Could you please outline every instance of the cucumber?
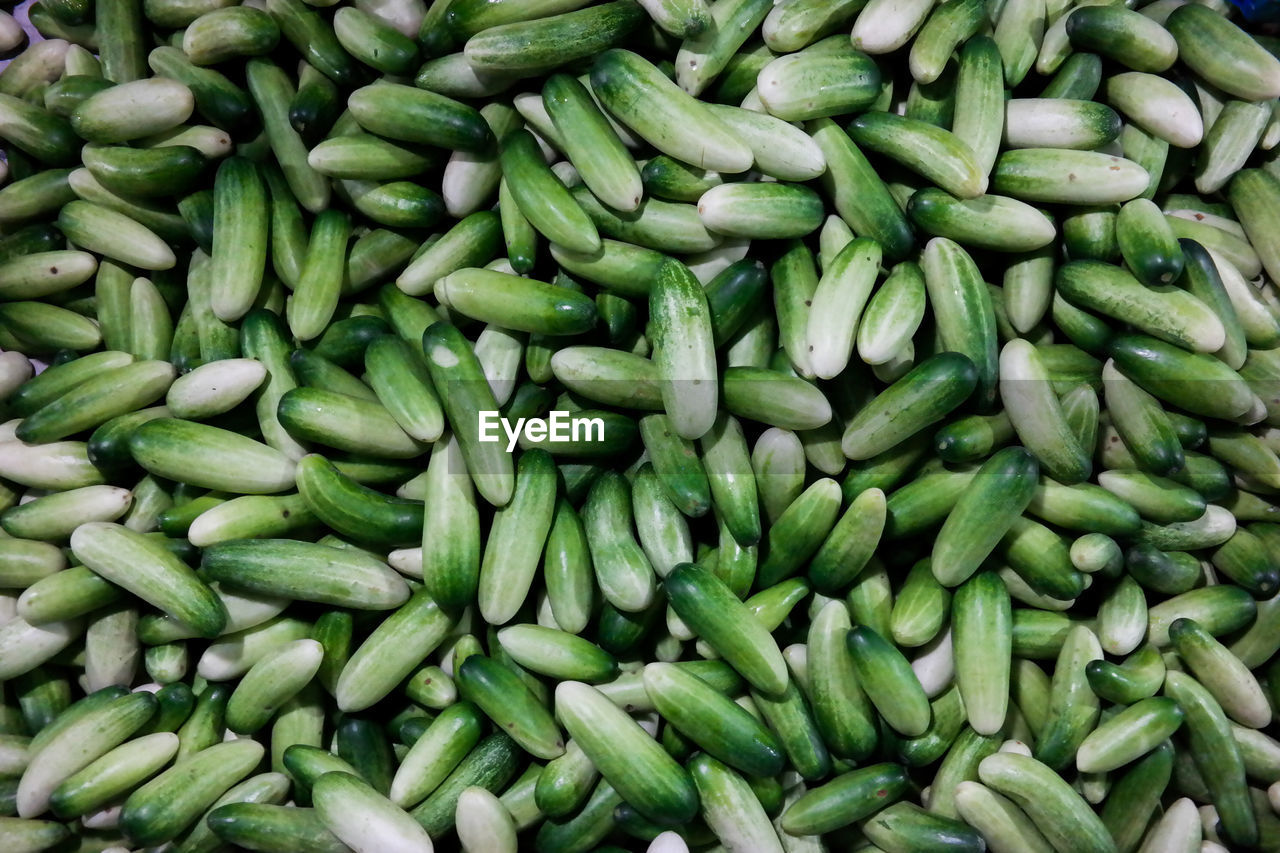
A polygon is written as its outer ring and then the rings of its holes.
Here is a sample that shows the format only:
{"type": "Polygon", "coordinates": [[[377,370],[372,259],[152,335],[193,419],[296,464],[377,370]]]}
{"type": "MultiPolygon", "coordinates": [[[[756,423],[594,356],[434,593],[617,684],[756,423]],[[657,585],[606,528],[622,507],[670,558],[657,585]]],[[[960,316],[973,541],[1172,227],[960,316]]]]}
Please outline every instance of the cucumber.
{"type": "Polygon", "coordinates": [[[996,390],[998,367],[996,316],[991,296],[971,256],[954,241],[936,236],[926,244],[921,260],[927,290],[938,321],[938,332],[943,348],[967,355],[978,371],[978,406],[984,410],[993,404],[996,390]]]}
{"type": "Polygon", "coordinates": [[[172,760],[178,748],[178,737],[171,732],[163,731],[135,738],[120,745],[59,784],[50,797],[50,806],[54,813],[63,818],[78,817],[92,812],[112,801],[131,788],[151,777],[172,760]]]}
{"type": "Polygon", "coordinates": [[[660,269],[650,291],[649,299],[654,347],[654,362],[657,367],[663,401],[669,422],[678,435],[689,440],[699,439],[710,430],[715,421],[718,396],[716,361],[709,308],[701,286],[686,266],[675,261],[668,261],[660,269]]]}
{"type": "MultiPolygon", "coordinates": [[[[929,794],[925,801],[930,811],[951,817],[962,816],[962,793],[966,785],[976,779],[977,767],[981,760],[997,751],[1000,744],[997,736],[981,736],[970,730],[962,730],[957,736],[940,764],[929,794]]],[[[1034,707],[1036,703],[1020,692],[1019,705],[1034,707]]],[[[1020,667],[1025,672],[1035,665],[1028,662],[1020,667]]],[[[974,824],[981,831],[981,826],[974,824]]]]}
{"type": "MultiPolygon", "coordinates": [[[[534,839],[534,849],[544,853],[551,851],[588,851],[608,835],[615,825],[615,811],[619,811],[647,827],[655,825],[638,814],[636,809],[624,803],[623,799],[609,783],[602,779],[597,783],[588,800],[581,810],[571,818],[562,822],[545,821],[540,827],[534,839]]],[[[627,819],[619,816],[616,821],[623,824],[627,819]]]]}
{"type": "Polygon", "coordinates": [[[232,58],[260,55],[270,52],[280,40],[280,29],[271,15],[259,8],[215,7],[200,14],[189,22],[178,44],[191,62],[198,66],[218,64],[232,58]]]}
{"type": "Polygon", "coordinates": [[[87,145],[81,155],[85,165],[98,181],[109,190],[120,194],[147,197],[160,196],[184,191],[191,187],[206,167],[208,161],[201,152],[189,146],[179,145],[148,149],[136,149],[118,145],[87,145]]]}
{"type": "Polygon", "coordinates": [[[465,267],[438,279],[435,285],[435,294],[441,305],[482,321],[495,323],[509,329],[549,335],[576,335],[587,331],[595,325],[597,317],[594,304],[585,296],[574,291],[500,272],[465,267]]]}
{"type": "Polygon", "coordinates": [[[1165,849],[1170,850],[1190,850],[1202,844],[1201,840],[1205,831],[1204,822],[1194,802],[1190,798],[1184,797],[1173,801],[1161,817],[1154,821],[1143,841],[1143,850],[1165,849]]]}
{"type": "Polygon", "coordinates": [[[321,210],[314,221],[300,271],[291,297],[286,308],[286,317],[291,331],[301,342],[317,338],[333,318],[342,287],[342,278],[345,268],[344,262],[351,225],[349,217],[346,213],[334,210],[321,210]]]}
{"type": "MultiPolygon", "coordinates": [[[[408,265],[396,279],[395,286],[404,293],[397,296],[388,292],[383,298],[406,306],[414,303],[404,301],[403,295],[417,296],[430,291],[439,278],[461,268],[486,264],[496,257],[501,243],[501,230],[499,216],[491,211],[478,211],[465,217],[437,240],[428,244],[418,253],[413,256],[408,265]]],[[[415,345],[419,342],[421,332],[440,317],[435,311],[426,305],[414,308],[414,315],[420,315],[421,325],[413,335],[406,335],[404,329],[397,327],[398,333],[415,345]]]]}
{"type": "Polygon", "coordinates": [[[417,65],[418,53],[417,45],[407,36],[396,29],[387,21],[357,9],[339,9],[333,19],[334,35],[347,52],[371,67],[386,74],[401,75],[408,73],[417,65]]]}
{"type": "Polygon", "coordinates": [[[341,669],[332,690],[338,705],[346,712],[361,711],[384,698],[433,650],[443,641],[446,633],[452,626],[452,621],[426,590],[417,590],[407,602],[384,620],[347,659],[341,661],[341,669]]]}
{"type": "Polygon", "coordinates": [[[901,351],[918,329],[925,315],[927,290],[923,275],[918,265],[912,262],[904,262],[893,267],[888,277],[870,297],[858,328],[857,349],[859,357],[866,363],[873,365],[886,363],[901,351]]]}
{"type": "MultiPolygon", "coordinates": [[[[438,11],[433,8],[426,22],[437,26],[448,36],[463,40],[488,28],[569,12],[587,5],[586,0],[536,0],[532,3],[513,2],[513,0],[453,0],[438,11]]],[[[443,34],[436,38],[445,38],[443,34]]]]}
{"type": "Polygon", "coordinates": [[[757,485],[754,477],[743,476],[750,470],[750,457],[741,424],[730,415],[721,415],[700,442],[712,500],[724,525],[741,545],[749,547],[760,541],[761,529],[757,485]]]}
{"type": "Polygon", "coordinates": [[[847,365],[859,327],[860,317],[874,286],[881,262],[882,253],[878,243],[865,239],[851,241],[826,266],[814,293],[806,331],[809,344],[809,361],[818,378],[829,379],[841,373],[847,365]]]}
{"type": "Polygon", "coordinates": [[[862,830],[868,839],[885,849],[898,849],[911,850],[937,848],[953,850],[984,851],[987,845],[979,832],[957,819],[937,815],[909,802],[898,802],[879,812],[863,823],[862,830]]]}
{"type": "Polygon", "coordinates": [[[327,460],[315,453],[299,459],[297,474],[298,489],[308,507],[315,516],[341,534],[357,540],[393,547],[404,546],[419,541],[423,522],[422,506],[420,502],[392,498],[365,487],[343,475],[327,460]]]}
{"type": "Polygon", "coordinates": [[[836,211],[855,232],[875,239],[882,247],[885,255],[892,260],[904,260],[914,247],[915,241],[908,220],[869,161],[847,133],[829,119],[817,119],[809,124],[809,132],[820,148],[827,163],[827,170],[820,180],[831,197],[836,211]]]}
{"type": "Polygon", "coordinates": [[[881,72],[868,56],[856,49],[837,50],[804,51],[779,57],[765,65],[757,77],[756,84],[761,102],[769,114],[788,122],[801,121],[850,113],[867,107],[880,96],[881,72]]]}
{"type": "Polygon", "coordinates": [[[982,782],[1010,799],[1021,808],[1055,849],[1106,852],[1114,853],[1117,847],[1102,822],[1083,799],[1059,776],[1043,764],[1032,758],[1002,751],[983,760],[977,769],[982,782]]]}
{"type": "Polygon", "coordinates": [[[1244,167],[1249,155],[1265,133],[1270,117],[1263,104],[1234,100],[1226,104],[1218,118],[1207,130],[1203,144],[1206,154],[1196,163],[1195,182],[1197,191],[1206,194],[1215,192],[1223,187],[1233,175],[1244,167]]]}
{"type": "Polygon", "coordinates": [[[705,0],[637,0],[653,20],[656,25],[675,38],[683,38],[698,35],[711,25],[711,14],[705,0]]]}
{"type": "Polygon", "coordinates": [[[1051,148],[1010,149],[1000,155],[991,174],[990,191],[1030,202],[1081,204],[1102,204],[1127,201],[1140,195],[1148,188],[1149,176],[1145,169],[1129,160],[1092,151],[1075,151],[1051,148]]]}
{"type": "Polygon", "coordinates": [[[1076,624],[1070,628],[1059,651],[1052,684],[1047,718],[1036,745],[1035,755],[1038,761],[1055,768],[1065,766],[1078,749],[1079,745],[1095,726],[1098,720],[1100,703],[1088,685],[1087,668],[1090,662],[1101,659],[1103,654],[1099,641],[1090,628],[1076,624]]]}
{"type": "Polygon", "coordinates": [[[932,181],[943,190],[963,199],[971,199],[983,195],[989,186],[987,176],[981,170],[969,145],[952,133],[921,121],[883,112],[868,112],[854,120],[847,130],[856,143],[891,158],[932,181]]]}
{"type": "Polygon", "coordinates": [[[932,6],[927,3],[896,4],[880,2],[873,2],[867,4],[855,20],[851,39],[854,47],[872,54],[889,53],[903,46],[923,23],[932,6]]]}
{"type": "Polygon", "coordinates": [[[504,651],[521,666],[534,672],[564,680],[578,680],[594,683],[608,681],[618,675],[618,665],[613,656],[581,637],[549,627],[534,625],[510,625],[498,631],[497,638],[504,651]]]}
{"type": "Polygon", "coordinates": [[[1270,722],[1272,714],[1264,694],[1255,677],[1220,643],[1193,619],[1179,618],[1170,625],[1169,635],[1174,647],[1192,675],[1214,696],[1223,711],[1242,724],[1255,729],[1264,727],[1270,722]]]}
{"type": "Polygon", "coordinates": [[[468,62],[474,67],[486,71],[536,73],[592,56],[625,41],[627,36],[643,19],[643,10],[628,0],[617,0],[589,8],[488,27],[467,39],[463,50],[468,62]]]}
{"type": "Polygon", "coordinates": [[[1192,618],[1216,637],[1250,624],[1257,615],[1257,606],[1252,597],[1247,591],[1231,585],[1196,589],[1175,596],[1149,609],[1148,641],[1159,647],[1170,645],[1169,629],[1173,621],[1179,618],[1192,618]]]}
{"type": "Polygon", "coordinates": [[[125,142],[167,131],[184,123],[191,115],[195,107],[195,100],[190,88],[182,82],[163,77],[124,82],[96,94],[81,102],[72,113],[70,122],[75,131],[88,141],[107,144],[125,142]]]}
{"type": "Polygon", "coordinates": [[[479,606],[488,623],[496,625],[509,621],[526,599],[537,564],[537,559],[553,520],[555,492],[553,463],[549,455],[534,448],[522,455],[517,467],[516,483],[511,502],[506,506],[496,511],[481,562],[478,585],[479,606]],[[527,548],[525,559],[513,559],[510,553],[518,548],[527,548]]]}
{"type": "Polygon", "coordinates": [[[994,735],[1004,727],[1009,697],[1009,675],[1011,666],[1012,610],[1007,591],[999,577],[989,572],[982,572],[969,579],[957,589],[952,604],[954,654],[956,658],[956,678],[969,724],[979,735],[994,735]]]}
{"type": "Polygon", "coordinates": [[[36,444],[50,443],[101,425],[115,417],[135,411],[156,402],[170,387],[176,375],[175,369],[165,361],[146,359],[95,375],[28,415],[17,427],[14,434],[18,440],[36,444]]]}
{"type": "Polygon", "coordinates": [[[258,803],[229,803],[211,810],[205,820],[212,833],[224,842],[262,851],[284,851],[291,849],[290,845],[302,844],[319,853],[338,853],[349,848],[327,829],[313,809],[258,803]]]}
{"type": "Polygon", "coordinates": [[[112,604],[121,598],[118,589],[87,568],[79,566],[59,572],[55,575],[32,584],[18,599],[18,615],[32,624],[44,624],[61,621],[85,615],[103,606],[112,604]]]}
{"type": "Polygon", "coordinates": [[[268,494],[280,492],[293,487],[296,467],[293,461],[279,451],[257,441],[217,427],[174,418],[158,418],[142,424],[133,430],[128,439],[130,452],[138,464],[153,474],[207,488],[239,494],[268,494]]]}
{"type": "Polygon", "coordinates": [[[768,727],[777,733],[784,752],[790,764],[803,779],[814,780],[827,776],[831,769],[830,755],[821,739],[808,705],[797,683],[793,680],[782,695],[775,697],[766,696],[755,691],[751,691],[751,701],[768,727]]]}
{"type": "Polygon", "coordinates": [[[1238,746],[1230,734],[1230,727],[1220,706],[1206,689],[1187,673],[1169,672],[1166,677],[1165,692],[1182,709],[1189,738],[1190,753],[1221,820],[1221,828],[1225,837],[1235,843],[1247,846],[1256,843],[1258,836],[1258,824],[1246,783],[1244,765],[1238,746]]]}
{"type": "Polygon", "coordinates": [[[1280,197],[1280,179],[1265,170],[1247,169],[1237,173],[1228,184],[1227,195],[1230,202],[1269,276],[1274,277],[1280,272],[1280,249],[1266,236],[1275,223],[1275,203],[1280,197]]]}
{"type": "MultiPolygon", "coordinates": [[[[338,759],[349,762],[353,769],[349,774],[362,779],[380,793],[385,793],[389,788],[393,769],[394,757],[389,740],[382,727],[367,718],[348,715],[337,724],[335,742],[338,759]]],[[[313,788],[319,778],[312,782],[313,788]]]]}
{"type": "Polygon", "coordinates": [[[1126,263],[1143,282],[1150,286],[1172,283],[1180,276],[1183,266],[1183,252],[1162,214],[1153,202],[1145,199],[1136,199],[1123,205],[1116,222],[1116,237],[1126,263]]]}
{"type": "Polygon", "coordinates": [[[939,421],[971,395],[978,381],[978,374],[971,359],[960,353],[947,352],[936,355],[922,362],[860,410],[849,423],[842,439],[842,450],[850,459],[869,459],[898,445],[901,441],[939,421]]]}
{"type": "Polygon", "coordinates": [[[65,781],[129,739],[155,712],[158,703],[147,693],[135,693],[108,699],[68,717],[37,749],[29,747],[28,763],[21,775],[15,798],[16,812],[19,817],[28,818],[38,816],[48,809],[53,792],[65,781]]]}
{"type": "Polygon", "coordinates": [[[1035,62],[1038,48],[1043,39],[1046,21],[1039,3],[1016,1],[1003,4],[995,18],[995,30],[992,37],[998,47],[1004,68],[1004,80],[1011,89],[1021,83],[1035,62]]]}
{"type": "Polygon", "coordinates": [[[1145,636],[1145,627],[1147,619],[1147,606],[1143,592],[1134,578],[1130,577],[1121,580],[1104,601],[1099,610],[1099,639],[1104,650],[1113,654],[1127,654],[1141,644],[1145,636]]]}
{"type": "Polygon", "coordinates": [[[951,593],[940,585],[933,576],[927,560],[921,560],[912,566],[894,600],[889,619],[890,636],[897,645],[904,647],[915,647],[925,645],[937,636],[942,627],[951,602],[951,593]]]}
{"type": "Polygon", "coordinates": [[[1020,447],[1011,447],[999,451],[983,464],[950,511],[934,543],[932,554],[932,566],[935,576],[945,586],[956,586],[973,574],[1029,504],[1034,494],[1038,476],[1038,463],[1028,451],[1020,447]]]}
{"type": "Polygon", "coordinates": [[[228,699],[225,717],[228,729],[239,734],[252,734],[266,725],[289,700],[294,698],[311,680],[318,671],[324,655],[324,648],[317,640],[301,639],[280,646],[268,652],[248,670],[228,699]]]}
{"type": "Polygon", "coordinates": [[[45,577],[56,574],[66,568],[67,561],[59,547],[50,543],[22,539],[11,536],[0,542],[0,583],[7,588],[25,588],[45,577]]]}
{"type": "Polygon", "coordinates": [[[1104,89],[1108,101],[1135,124],[1155,137],[1177,148],[1191,148],[1199,145],[1204,136],[1205,128],[1203,120],[1190,97],[1171,81],[1153,74],[1132,71],[1112,76],[1105,82],[1104,89]]]}
{"type": "Polygon", "coordinates": [[[900,764],[882,763],[844,773],[826,784],[808,791],[788,806],[781,819],[781,828],[793,836],[815,835],[841,828],[873,814],[907,793],[909,782],[905,769],[900,764]]]}
{"type": "Polygon", "coordinates": [[[483,117],[474,108],[442,95],[402,84],[382,82],[356,89],[348,98],[348,108],[355,119],[368,132],[399,141],[478,153],[486,151],[495,143],[493,134],[483,117]]]}
{"type": "Polygon", "coordinates": [[[475,704],[527,752],[545,760],[557,758],[564,753],[564,739],[551,715],[515,674],[495,660],[474,654],[465,660],[456,672],[456,682],[462,698],[475,704]]]}
{"type": "MultiPolygon", "coordinates": [[[[643,200],[635,211],[625,214],[606,207],[582,185],[571,190],[573,198],[601,232],[614,239],[666,253],[684,253],[706,251],[720,246],[725,237],[709,231],[700,219],[695,205],[669,202],[652,197],[643,200]]],[[[590,251],[577,253],[594,255],[601,250],[599,246],[590,251]]],[[[565,250],[574,251],[565,245],[565,250]]]]}
{"type": "Polygon", "coordinates": [[[836,523],[840,501],[840,488],[834,480],[825,478],[817,481],[795,498],[775,521],[768,533],[766,554],[757,574],[757,585],[763,589],[768,589],[796,572],[817,551],[836,523]]]}
{"type": "Polygon", "coordinates": [[[1229,94],[1247,101],[1269,100],[1280,96],[1280,60],[1268,52],[1235,24],[1207,9],[1180,9],[1171,13],[1164,24],[1177,43],[1179,58],[1202,79],[1229,94]]]}
{"type": "Polygon", "coordinates": [[[264,748],[253,740],[236,740],[213,745],[178,763],[131,793],[124,803],[120,815],[121,826],[130,837],[140,844],[160,844],[173,839],[190,826],[221,796],[250,773],[263,757],[264,748]]]}
{"type": "Polygon", "coordinates": [[[1091,472],[1088,448],[1082,447],[1072,430],[1058,398],[1053,392],[1049,373],[1037,349],[1022,339],[1015,339],[1006,344],[1000,355],[1000,391],[1015,432],[1027,449],[1033,453],[1049,475],[1064,483],[1077,483],[1086,479],[1091,472]]]}
{"type": "Polygon", "coordinates": [[[578,170],[588,188],[608,206],[624,212],[635,210],[643,199],[644,189],[641,174],[626,148],[583,84],[567,74],[555,74],[548,78],[543,88],[542,96],[545,107],[568,149],[566,155],[578,170]]]}
{"type": "Polygon", "coordinates": [[[353,180],[389,180],[412,177],[423,172],[432,163],[427,157],[408,146],[401,146],[370,134],[358,133],[324,140],[311,149],[308,155],[308,163],[314,170],[331,177],[353,180]]]}
{"type": "Polygon", "coordinates": [[[874,549],[873,542],[879,543],[887,521],[887,504],[883,490],[873,487],[858,493],[813,557],[807,574],[818,589],[836,590],[853,581],[872,557],[874,549]]]}
{"type": "Polygon", "coordinates": [[[943,74],[946,63],[957,48],[967,45],[986,23],[986,12],[981,3],[969,0],[962,2],[946,3],[934,9],[914,39],[909,56],[909,67],[912,77],[917,83],[926,84],[934,82],[943,74]]]}
{"type": "Polygon", "coordinates": [[[672,570],[665,580],[664,586],[672,606],[680,617],[693,631],[713,648],[750,683],[764,694],[779,695],[786,689],[788,678],[785,662],[769,631],[714,574],[694,564],[683,564],[672,570]]]}
{"type": "Polygon", "coordinates": [[[913,194],[907,206],[907,214],[916,225],[934,236],[949,238],[961,244],[975,248],[1006,252],[1031,252],[1050,244],[1057,234],[1052,221],[1033,207],[1015,199],[988,194],[975,199],[961,200],[935,188],[925,188],[913,194]]]}
{"type": "Polygon", "coordinates": [[[362,551],[294,540],[238,540],[211,545],[203,550],[201,567],[205,577],[247,590],[297,600],[307,600],[359,609],[384,610],[399,606],[409,598],[409,589],[402,579],[384,563],[362,551]]]}
{"type": "Polygon", "coordinates": [[[692,819],[698,808],[698,795],[690,776],[643,729],[595,688],[580,682],[566,681],[558,685],[555,692],[556,711],[570,735],[599,769],[603,778],[629,803],[644,816],[661,825],[677,825],[692,819]]]}
{"type": "Polygon", "coordinates": [[[1051,148],[1085,150],[1100,148],[1115,140],[1121,132],[1122,124],[1120,116],[1108,106],[1087,100],[1042,97],[1031,99],[1012,99],[1007,102],[1003,143],[1007,147],[1013,149],[1036,148],[1051,148]]]}
{"type": "Polygon", "coordinates": [[[888,724],[899,733],[908,737],[916,737],[925,733],[931,721],[931,708],[918,679],[901,652],[874,630],[864,625],[856,625],[846,636],[846,644],[853,659],[857,679],[873,705],[888,724]]]}
{"type": "Polygon", "coordinates": [[[1253,395],[1239,374],[1209,355],[1189,352],[1153,337],[1134,334],[1121,334],[1112,339],[1108,346],[1109,352],[1119,369],[1141,387],[1157,398],[1193,414],[1238,420],[1246,417],[1253,407],[1253,395]]]}
{"type": "Polygon", "coordinates": [[[151,228],[134,217],[99,203],[77,200],[64,205],[58,215],[58,227],[79,246],[123,263],[146,270],[159,271],[174,268],[177,258],[167,243],[151,228]]]}
{"type": "Polygon", "coordinates": [[[71,547],[78,560],[106,579],[126,589],[196,631],[198,636],[216,637],[226,624],[227,614],[222,603],[204,581],[159,543],[114,522],[89,522],[79,526],[71,535],[71,547]]]}
{"type": "MultiPolygon", "coordinates": [[[[826,169],[825,157],[817,143],[799,127],[767,114],[720,104],[709,104],[713,116],[717,117],[734,132],[740,134],[751,149],[755,160],[755,168],[764,174],[782,181],[804,181],[819,177],[826,169]]],[[[710,186],[706,186],[688,201],[696,201],[710,186]]],[[[646,169],[655,161],[650,160],[646,169]]]]}
{"type": "Polygon", "coordinates": [[[1158,746],[1182,724],[1183,712],[1176,702],[1166,697],[1149,697],[1134,703],[1095,729],[1081,744],[1076,757],[1077,767],[1083,772],[1093,773],[1113,770],[1135,760],[1158,746]]]}
{"type": "Polygon", "coordinates": [[[869,701],[856,680],[856,675],[845,648],[844,638],[851,624],[848,610],[842,602],[828,602],[813,620],[808,637],[808,691],[815,725],[834,756],[861,759],[870,754],[876,742],[873,711],[869,701]]]}
{"type": "Polygon", "coordinates": [[[770,4],[764,0],[737,0],[733,3],[713,5],[710,10],[708,25],[685,38],[674,60],[675,79],[682,89],[695,96],[700,95],[712,80],[723,71],[750,36],[760,25],[770,10],[770,4]]]}
{"type": "Polygon", "coordinates": [[[1048,853],[1054,849],[1027,816],[1011,800],[975,781],[965,780],[956,787],[955,803],[960,817],[980,832],[991,850],[998,851],[1027,850],[1036,853],[1048,853]]]}
{"type": "Polygon", "coordinates": [[[333,772],[322,775],[315,783],[312,790],[316,814],[324,825],[346,845],[355,849],[371,848],[392,849],[430,848],[431,840],[425,827],[363,780],[349,773],[333,772]]]}
{"type": "Polygon", "coordinates": [[[708,755],[699,755],[690,762],[690,772],[701,800],[703,815],[709,827],[721,840],[734,845],[749,846],[764,853],[781,853],[784,849],[757,794],[749,781],[708,755]]]}
{"type": "Polygon", "coordinates": [[[157,47],[146,56],[152,72],[186,83],[196,101],[196,111],[219,127],[231,130],[253,126],[251,97],[223,74],[211,68],[197,68],[178,47],[157,47]]]}
{"type": "Polygon", "coordinates": [[[783,766],[783,752],[777,738],[748,712],[700,679],[672,664],[654,662],[644,668],[645,689],[658,712],[684,735],[712,756],[744,773],[765,777],[775,775],[783,766]]]}
{"type": "Polygon", "coordinates": [[[633,533],[631,497],[622,476],[607,471],[592,484],[582,511],[586,542],[589,547],[597,585],[605,599],[614,607],[629,613],[644,611],[651,605],[655,594],[654,570],[642,548],[637,542],[633,533]]]}
{"type": "Polygon", "coordinates": [[[719,172],[742,172],[750,168],[754,158],[749,147],[733,135],[723,123],[638,54],[617,48],[605,51],[596,58],[591,71],[591,89],[604,108],[624,125],[662,152],[691,165],[719,172]]]}
{"type": "Polygon", "coordinates": [[[552,761],[538,772],[535,788],[535,803],[541,812],[553,818],[567,817],[579,810],[599,778],[599,772],[574,741],[568,741],[564,755],[552,761]]]}
{"type": "Polygon", "coordinates": [[[1114,784],[1102,808],[1101,817],[1121,853],[1129,853],[1136,849],[1170,781],[1173,763],[1173,750],[1171,744],[1165,742],[1139,761],[1114,784]]]}
{"type": "MultiPolygon", "coordinates": [[[[459,838],[465,848],[511,852],[517,850],[517,819],[513,812],[517,811],[514,807],[510,808],[494,794],[483,789],[471,788],[462,792],[458,801],[456,826],[459,838]]],[[[504,797],[511,795],[509,790],[504,797]]]]}
{"type": "Polygon", "coordinates": [[[803,237],[820,227],[823,216],[821,197],[803,185],[779,182],[724,184],[710,188],[698,198],[698,215],[709,231],[731,237],[754,239],[782,239],[803,237]]]}
{"type": "Polygon", "coordinates": [[[724,182],[720,173],[696,168],[664,154],[660,154],[645,162],[641,170],[641,176],[646,192],[653,197],[675,202],[695,203],[705,190],[724,182]]]}
{"type": "Polygon", "coordinates": [[[1108,362],[1103,369],[1105,398],[1116,431],[1133,456],[1135,465],[1151,472],[1166,475],[1176,472],[1185,464],[1186,458],[1169,416],[1157,400],[1116,369],[1114,363],[1108,362]]]}
{"type": "Polygon", "coordinates": [[[471,346],[457,329],[451,325],[441,322],[430,326],[424,334],[422,343],[432,381],[441,397],[447,418],[477,490],[484,499],[495,506],[503,506],[509,501],[514,489],[514,467],[511,455],[499,441],[481,442],[478,412],[498,410],[497,403],[471,346]]]}
{"type": "Polygon", "coordinates": [[[537,231],[549,240],[573,251],[590,254],[600,250],[600,239],[596,226],[564,184],[547,166],[533,136],[526,130],[515,130],[500,141],[500,162],[504,181],[519,211],[537,231]]]}
{"type": "Polygon", "coordinates": [[[176,417],[192,420],[205,420],[227,412],[243,401],[265,381],[267,372],[265,366],[253,359],[223,358],[202,365],[177,379],[166,394],[165,403],[176,417]]]}
{"type": "Polygon", "coordinates": [[[1158,23],[1141,14],[1122,7],[1100,5],[1079,8],[1069,14],[1066,20],[1066,32],[1073,46],[1083,51],[1097,53],[1137,71],[1158,73],[1167,70],[1178,57],[1178,44],[1171,33],[1158,23]]]}
{"type": "Polygon", "coordinates": [[[459,702],[451,705],[439,714],[413,743],[403,758],[390,785],[388,797],[396,804],[406,808],[415,806],[434,791],[459,764],[468,756],[479,741],[481,733],[481,717],[474,705],[466,702],[459,702]]]}

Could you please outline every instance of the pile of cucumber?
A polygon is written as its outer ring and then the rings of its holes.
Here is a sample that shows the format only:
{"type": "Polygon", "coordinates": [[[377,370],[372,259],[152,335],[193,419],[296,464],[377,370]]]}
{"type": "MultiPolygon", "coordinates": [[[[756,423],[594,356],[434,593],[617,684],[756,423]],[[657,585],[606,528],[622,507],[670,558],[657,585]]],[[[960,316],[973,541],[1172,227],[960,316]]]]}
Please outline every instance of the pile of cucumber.
{"type": "Polygon", "coordinates": [[[48,0],[18,9],[1,0],[0,200],[0,851],[547,851],[1146,853],[1280,851],[1280,351],[1280,42],[1223,0],[48,0]]]}

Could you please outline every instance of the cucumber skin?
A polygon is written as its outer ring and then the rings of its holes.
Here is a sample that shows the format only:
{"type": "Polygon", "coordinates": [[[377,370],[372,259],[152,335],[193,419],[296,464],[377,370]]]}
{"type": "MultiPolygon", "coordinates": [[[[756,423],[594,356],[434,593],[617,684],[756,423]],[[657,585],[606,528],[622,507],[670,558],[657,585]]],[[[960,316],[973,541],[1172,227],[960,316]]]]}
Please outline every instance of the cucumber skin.
{"type": "Polygon", "coordinates": [[[984,464],[948,516],[934,544],[932,566],[937,578],[941,566],[951,567],[937,579],[945,586],[954,586],[966,579],[996,546],[1011,524],[1029,504],[1038,483],[1039,465],[1033,456],[1023,448],[1015,446],[997,452],[984,464]],[[970,516],[979,511],[983,517],[996,520],[997,524],[973,525],[970,516]],[[957,571],[954,564],[960,554],[970,559],[957,571]],[[976,500],[980,505],[971,506],[976,500]]]}

